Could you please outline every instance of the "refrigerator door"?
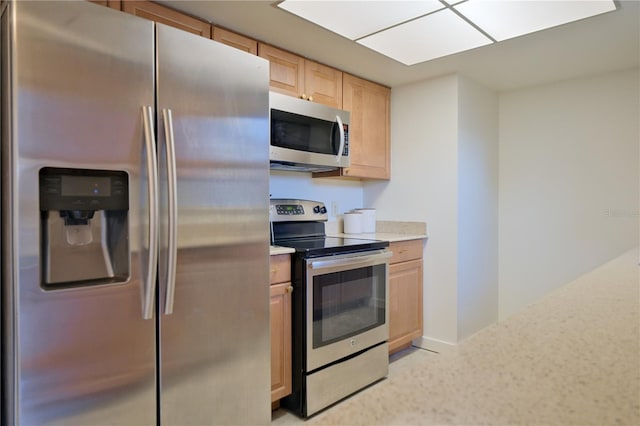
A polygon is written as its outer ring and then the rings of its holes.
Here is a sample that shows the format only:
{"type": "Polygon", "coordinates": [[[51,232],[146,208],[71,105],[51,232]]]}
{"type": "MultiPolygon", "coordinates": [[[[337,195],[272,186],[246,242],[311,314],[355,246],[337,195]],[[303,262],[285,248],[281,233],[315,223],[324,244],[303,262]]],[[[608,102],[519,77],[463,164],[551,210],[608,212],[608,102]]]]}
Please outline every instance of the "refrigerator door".
{"type": "Polygon", "coordinates": [[[11,247],[2,265],[11,267],[9,279],[3,281],[4,293],[14,296],[3,305],[4,320],[13,320],[3,343],[3,359],[11,363],[6,370],[7,424],[35,425],[40,424],[156,424],[155,321],[143,319],[141,298],[148,257],[147,232],[149,222],[147,213],[146,155],[143,132],[142,105],[154,105],[154,69],[153,24],[88,2],[43,2],[19,1],[9,3],[12,59],[8,83],[12,106],[12,137],[2,141],[5,164],[12,170],[11,188],[3,196],[2,213],[10,212],[11,247]],[[129,197],[128,220],[129,272],[123,282],[108,284],[80,283],[74,287],[44,288],[44,258],[47,242],[39,209],[39,173],[43,167],[121,171],[128,176],[129,197]]]}
{"type": "Polygon", "coordinates": [[[268,270],[268,190],[269,180],[268,157],[268,61],[215,42],[162,25],[157,25],[157,61],[159,136],[161,211],[171,211],[166,165],[167,128],[172,127],[177,170],[177,260],[174,295],[167,294],[167,272],[171,250],[167,234],[170,217],[164,217],[159,270],[160,305],[160,405],[161,425],[239,424],[256,425],[270,423],[270,350],[268,270]],[[170,111],[172,126],[164,126],[170,111]]]}

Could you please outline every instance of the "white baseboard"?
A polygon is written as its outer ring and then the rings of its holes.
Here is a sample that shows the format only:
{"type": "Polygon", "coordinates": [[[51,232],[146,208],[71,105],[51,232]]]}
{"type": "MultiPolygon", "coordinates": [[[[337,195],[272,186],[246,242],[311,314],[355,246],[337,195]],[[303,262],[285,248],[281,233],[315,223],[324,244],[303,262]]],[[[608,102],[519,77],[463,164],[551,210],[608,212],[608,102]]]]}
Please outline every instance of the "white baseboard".
{"type": "Polygon", "coordinates": [[[439,353],[450,351],[456,348],[458,346],[455,344],[431,338],[424,336],[413,340],[412,345],[417,347],[439,353]]]}

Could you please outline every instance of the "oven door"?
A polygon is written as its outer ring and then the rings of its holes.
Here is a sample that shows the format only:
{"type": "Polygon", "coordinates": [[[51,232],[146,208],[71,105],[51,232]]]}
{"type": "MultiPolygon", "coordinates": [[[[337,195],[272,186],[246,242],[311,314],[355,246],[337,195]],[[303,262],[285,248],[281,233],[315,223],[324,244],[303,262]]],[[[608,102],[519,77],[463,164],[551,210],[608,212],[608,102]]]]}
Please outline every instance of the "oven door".
{"type": "Polygon", "coordinates": [[[307,306],[306,333],[307,373],[382,342],[388,340],[388,280],[389,260],[392,254],[384,249],[365,252],[306,259],[307,306]]]}

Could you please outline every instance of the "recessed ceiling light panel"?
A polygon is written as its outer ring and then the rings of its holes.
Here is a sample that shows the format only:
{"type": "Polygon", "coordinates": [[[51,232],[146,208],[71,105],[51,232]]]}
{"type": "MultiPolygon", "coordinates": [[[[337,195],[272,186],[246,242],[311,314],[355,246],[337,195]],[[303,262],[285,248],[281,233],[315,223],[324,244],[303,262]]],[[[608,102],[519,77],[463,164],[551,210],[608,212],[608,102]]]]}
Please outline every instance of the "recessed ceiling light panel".
{"type": "Polygon", "coordinates": [[[278,4],[279,7],[352,40],[366,36],[395,25],[430,13],[445,7],[439,0],[414,1],[381,1],[359,0],[343,0],[339,1],[331,0],[286,0],[278,4]]]}
{"type": "Polygon", "coordinates": [[[382,54],[390,57],[406,65],[410,65],[490,44],[492,41],[450,10],[443,10],[438,12],[389,29],[362,39],[357,42],[382,54]]]}
{"type": "Polygon", "coordinates": [[[496,40],[500,41],[545,29],[614,10],[616,6],[612,0],[475,0],[469,0],[455,6],[455,9],[496,40]]]}

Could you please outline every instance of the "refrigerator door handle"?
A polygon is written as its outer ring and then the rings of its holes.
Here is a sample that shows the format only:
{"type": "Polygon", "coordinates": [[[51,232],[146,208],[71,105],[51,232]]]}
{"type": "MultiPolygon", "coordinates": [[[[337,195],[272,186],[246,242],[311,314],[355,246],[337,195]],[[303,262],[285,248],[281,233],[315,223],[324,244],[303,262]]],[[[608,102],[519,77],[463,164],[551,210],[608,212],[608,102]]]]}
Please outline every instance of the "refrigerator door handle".
{"type": "Polygon", "coordinates": [[[168,188],[168,249],[167,272],[167,282],[164,314],[169,315],[173,313],[176,277],[177,249],[177,220],[178,214],[177,191],[177,178],[176,169],[175,146],[173,126],[172,113],[171,109],[162,109],[163,120],[165,129],[168,188]]]}
{"type": "Polygon", "coordinates": [[[148,184],[149,233],[149,252],[146,279],[144,283],[143,294],[143,319],[152,319],[153,315],[155,295],[155,286],[157,275],[158,247],[158,174],[157,165],[156,146],[153,127],[153,115],[151,106],[143,106],[142,110],[145,141],[148,184]]]}

